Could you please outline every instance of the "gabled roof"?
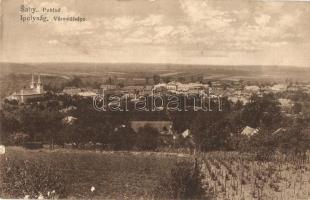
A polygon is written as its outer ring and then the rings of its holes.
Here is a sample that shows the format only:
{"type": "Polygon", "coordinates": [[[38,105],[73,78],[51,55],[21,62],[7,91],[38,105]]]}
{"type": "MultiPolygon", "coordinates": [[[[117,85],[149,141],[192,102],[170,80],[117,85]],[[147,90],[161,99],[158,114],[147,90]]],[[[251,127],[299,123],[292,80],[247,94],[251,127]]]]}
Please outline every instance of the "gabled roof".
{"type": "Polygon", "coordinates": [[[190,131],[191,130],[187,129],[183,132],[181,133],[183,134],[181,134],[183,138],[186,138],[190,136],[190,131]]]}
{"type": "Polygon", "coordinates": [[[257,129],[252,128],[248,126],[246,126],[241,133],[243,135],[249,136],[253,136],[255,134],[259,132],[259,130],[257,129]]]}

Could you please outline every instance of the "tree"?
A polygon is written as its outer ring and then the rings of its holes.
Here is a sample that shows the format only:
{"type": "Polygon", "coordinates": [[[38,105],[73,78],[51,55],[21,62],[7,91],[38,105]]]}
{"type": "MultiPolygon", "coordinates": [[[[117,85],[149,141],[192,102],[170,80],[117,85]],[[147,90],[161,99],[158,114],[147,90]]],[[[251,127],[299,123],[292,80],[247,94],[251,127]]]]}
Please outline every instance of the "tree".
{"type": "Polygon", "coordinates": [[[198,114],[192,124],[190,130],[193,135],[195,144],[197,148],[205,151],[218,150],[229,149],[230,147],[229,138],[230,140],[230,135],[233,129],[229,121],[225,116],[224,112],[215,112],[210,114],[202,113],[198,114]]]}
{"type": "Polygon", "coordinates": [[[273,156],[277,147],[277,142],[275,139],[274,135],[272,135],[270,130],[266,129],[261,129],[259,133],[260,134],[253,135],[249,141],[248,139],[248,144],[249,148],[248,148],[251,152],[256,154],[256,158],[263,161],[272,159],[273,156]]]}
{"type": "Polygon", "coordinates": [[[200,83],[203,83],[203,79],[204,79],[202,75],[200,75],[197,77],[197,81],[200,83]]]}
{"type": "Polygon", "coordinates": [[[280,105],[273,95],[269,94],[271,95],[264,95],[263,97],[259,97],[255,95],[251,97],[250,102],[246,104],[241,114],[241,117],[244,124],[244,126],[249,126],[253,128],[261,127],[263,126],[270,129],[274,129],[279,128],[282,119],[281,114],[280,105]]]}
{"type": "Polygon", "coordinates": [[[212,82],[210,81],[208,81],[208,86],[211,87],[212,87],[212,82]]]}
{"type": "Polygon", "coordinates": [[[119,82],[121,83],[118,83],[119,88],[124,88],[125,85],[124,82],[119,82]]]}
{"type": "Polygon", "coordinates": [[[145,77],[145,84],[148,85],[149,83],[149,81],[150,77],[145,77]]]}
{"type": "Polygon", "coordinates": [[[174,131],[178,132],[176,133],[181,133],[190,127],[190,125],[195,117],[194,117],[196,113],[193,111],[178,111],[174,112],[170,111],[169,113],[168,111],[169,117],[173,123],[172,127],[174,131]]]}
{"type": "Polygon", "coordinates": [[[186,79],[184,78],[186,77],[181,76],[180,78],[179,76],[177,80],[182,83],[184,83],[186,79]]]}
{"type": "Polygon", "coordinates": [[[115,150],[128,150],[132,149],[135,143],[135,135],[134,131],[130,128],[124,127],[119,127],[114,129],[114,131],[110,133],[109,139],[109,143],[113,148],[115,150]]]}
{"type": "Polygon", "coordinates": [[[310,134],[308,122],[303,119],[298,119],[293,122],[293,123],[288,129],[281,134],[277,140],[280,144],[279,146],[281,151],[287,154],[291,154],[295,155],[304,156],[306,153],[310,148],[310,134]]]}
{"type": "Polygon", "coordinates": [[[55,110],[50,108],[41,108],[37,105],[35,104],[34,108],[29,107],[25,108],[26,109],[21,110],[20,114],[21,126],[21,130],[26,133],[30,135],[30,139],[36,141],[36,140],[43,141],[41,140],[49,141],[52,148],[53,148],[53,144],[57,141],[57,143],[61,143],[62,142],[58,139],[61,138],[57,135],[62,128],[63,127],[62,122],[62,114],[57,111],[59,110],[55,110]]]}
{"type": "Polygon", "coordinates": [[[154,84],[159,84],[160,82],[160,76],[158,75],[153,75],[153,78],[154,84]]]}
{"type": "Polygon", "coordinates": [[[12,100],[4,99],[4,103],[7,104],[14,105],[12,106],[17,106],[18,105],[18,101],[14,99],[12,100]]]}
{"type": "Polygon", "coordinates": [[[237,111],[242,109],[243,105],[243,103],[239,100],[235,103],[234,107],[235,111],[236,109],[237,111]]]}
{"type": "Polygon", "coordinates": [[[0,123],[1,127],[0,132],[0,143],[5,143],[9,142],[9,136],[18,131],[20,126],[20,125],[17,119],[13,117],[7,116],[4,114],[2,110],[0,112],[0,123]]]}
{"type": "Polygon", "coordinates": [[[195,82],[195,76],[193,74],[190,78],[191,82],[195,82]]]}
{"type": "Polygon", "coordinates": [[[1,128],[1,132],[13,133],[17,131],[18,130],[20,125],[18,120],[13,116],[7,116],[2,112],[4,111],[0,111],[0,120],[1,128]]]}
{"type": "Polygon", "coordinates": [[[107,84],[111,84],[109,85],[113,84],[113,80],[112,77],[109,77],[105,82],[107,84]]]}
{"type": "Polygon", "coordinates": [[[80,78],[76,76],[74,76],[73,79],[66,84],[68,86],[81,87],[85,86],[84,85],[82,81],[81,78],[80,78]]]}
{"type": "Polygon", "coordinates": [[[302,107],[301,103],[297,102],[298,103],[295,103],[292,109],[294,114],[300,114],[298,113],[302,112],[302,107]]]}
{"type": "Polygon", "coordinates": [[[62,118],[63,116],[57,111],[48,111],[45,116],[46,128],[45,135],[46,133],[47,138],[49,138],[50,144],[51,149],[54,149],[54,145],[55,143],[61,145],[64,143],[63,139],[59,134],[61,129],[63,129],[62,118]]]}
{"type": "Polygon", "coordinates": [[[138,129],[136,145],[140,150],[154,150],[158,147],[159,143],[159,132],[154,128],[148,125],[138,129]]]}
{"type": "Polygon", "coordinates": [[[165,83],[169,83],[170,81],[170,77],[166,76],[168,77],[163,77],[163,80],[165,83]]]}

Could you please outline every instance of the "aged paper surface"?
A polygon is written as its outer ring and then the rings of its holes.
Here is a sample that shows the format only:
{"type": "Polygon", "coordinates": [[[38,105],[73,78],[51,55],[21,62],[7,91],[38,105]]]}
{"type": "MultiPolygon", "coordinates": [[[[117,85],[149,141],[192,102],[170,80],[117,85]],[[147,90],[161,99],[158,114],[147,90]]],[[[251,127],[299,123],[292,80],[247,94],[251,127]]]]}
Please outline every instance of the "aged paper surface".
{"type": "Polygon", "coordinates": [[[297,0],[83,0],[0,0],[0,156],[0,198],[9,199],[181,199],[310,199],[310,102],[310,1],[297,0]]]}

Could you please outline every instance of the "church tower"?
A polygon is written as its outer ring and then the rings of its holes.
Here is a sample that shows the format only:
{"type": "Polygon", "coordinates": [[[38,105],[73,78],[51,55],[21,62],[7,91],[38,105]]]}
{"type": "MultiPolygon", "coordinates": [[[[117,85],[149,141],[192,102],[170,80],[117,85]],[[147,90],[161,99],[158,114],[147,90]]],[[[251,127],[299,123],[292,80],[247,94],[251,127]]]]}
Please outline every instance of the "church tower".
{"type": "Polygon", "coordinates": [[[38,93],[40,94],[43,93],[43,84],[41,83],[40,74],[38,76],[38,81],[36,87],[37,94],[38,93]]]}
{"type": "Polygon", "coordinates": [[[31,89],[34,89],[35,87],[34,78],[34,74],[32,72],[32,80],[30,86],[31,89]]]}

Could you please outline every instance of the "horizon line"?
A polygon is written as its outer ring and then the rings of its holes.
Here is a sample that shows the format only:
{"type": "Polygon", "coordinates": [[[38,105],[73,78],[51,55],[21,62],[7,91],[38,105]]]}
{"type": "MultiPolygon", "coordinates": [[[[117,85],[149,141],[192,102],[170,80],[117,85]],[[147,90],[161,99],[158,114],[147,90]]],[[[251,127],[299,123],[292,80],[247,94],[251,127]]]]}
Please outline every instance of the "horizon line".
{"type": "Polygon", "coordinates": [[[300,68],[309,68],[309,66],[295,65],[287,65],[269,64],[214,64],[188,63],[171,63],[167,62],[167,63],[162,62],[164,63],[157,62],[159,63],[147,62],[100,62],[72,61],[65,61],[57,62],[53,61],[45,62],[19,62],[13,61],[15,62],[5,61],[0,61],[0,63],[13,64],[62,64],[117,64],[124,65],[128,64],[149,65],[178,65],[183,66],[181,65],[201,66],[218,66],[239,67],[243,66],[254,67],[281,67],[300,68]]]}

